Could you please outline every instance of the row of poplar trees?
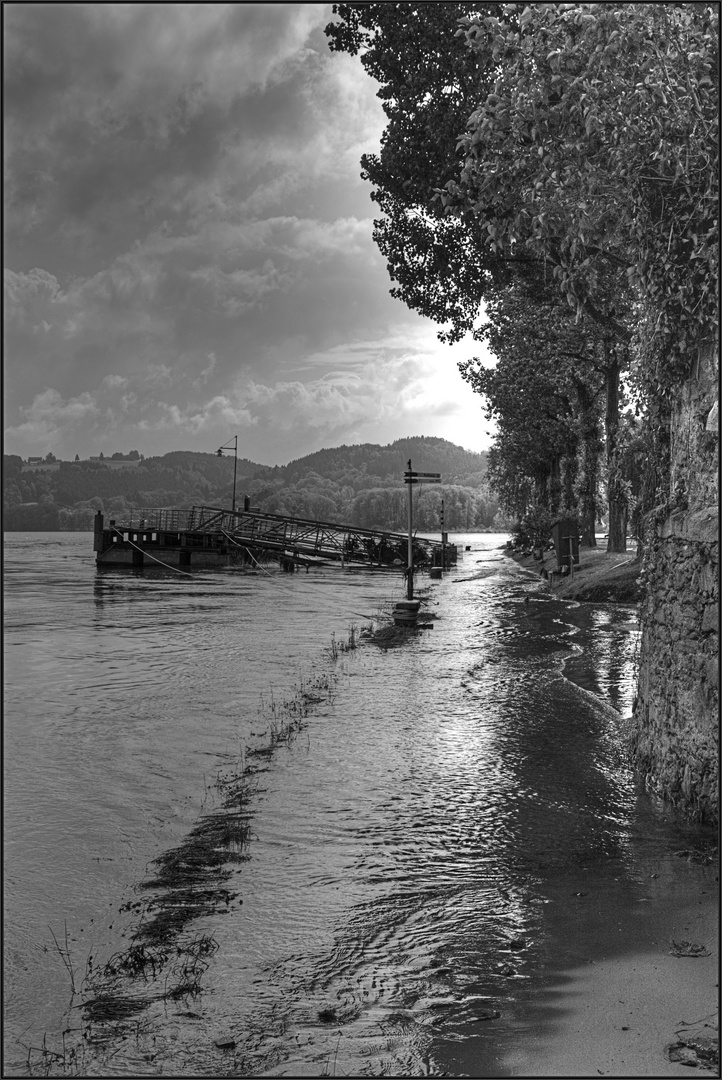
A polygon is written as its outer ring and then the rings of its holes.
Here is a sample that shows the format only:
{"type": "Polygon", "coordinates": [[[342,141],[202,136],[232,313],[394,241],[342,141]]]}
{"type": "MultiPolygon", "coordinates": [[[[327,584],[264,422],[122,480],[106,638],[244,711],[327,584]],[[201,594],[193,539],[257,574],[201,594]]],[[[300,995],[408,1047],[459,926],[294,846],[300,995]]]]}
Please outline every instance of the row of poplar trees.
{"type": "Polygon", "coordinates": [[[586,543],[592,545],[601,514],[608,517],[608,550],[624,551],[644,512],[668,498],[670,409],[700,344],[715,332],[717,316],[718,221],[718,5],[701,3],[335,4],[326,32],[331,50],[355,54],[375,81],[388,121],[378,154],[365,155],[360,163],[380,212],[374,234],[393,283],[392,294],[441,325],[441,341],[483,341],[497,361],[494,368],[473,356],[460,365],[461,374],[482,396],[497,429],[489,464],[490,479],[505,511],[516,516],[575,514],[586,543]]]}

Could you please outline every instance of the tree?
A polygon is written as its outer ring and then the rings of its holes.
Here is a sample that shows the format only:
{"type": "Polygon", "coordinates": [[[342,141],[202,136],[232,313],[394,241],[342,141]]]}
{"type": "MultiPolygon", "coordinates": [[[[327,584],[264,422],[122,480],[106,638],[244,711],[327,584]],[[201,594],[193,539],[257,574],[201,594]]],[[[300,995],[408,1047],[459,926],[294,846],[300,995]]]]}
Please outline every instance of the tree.
{"type": "Polygon", "coordinates": [[[21,456],[17,455],[3,455],[2,466],[3,477],[6,482],[10,479],[19,479],[22,473],[23,467],[23,460],[21,456]]]}
{"type": "MultiPolygon", "coordinates": [[[[618,339],[606,338],[610,364],[628,357],[631,335],[622,334],[614,300],[626,291],[619,286],[604,297],[605,278],[625,276],[639,301],[633,314],[636,325],[634,383],[646,406],[654,459],[666,448],[670,394],[687,375],[694,349],[710,332],[717,319],[718,230],[716,221],[718,144],[718,59],[717,12],[713,5],[535,5],[523,12],[521,32],[512,40],[505,25],[486,20],[483,27],[466,29],[472,49],[483,33],[493,36],[495,55],[505,60],[494,92],[471,120],[464,142],[467,158],[456,195],[471,181],[480,217],[498,247],[520,246],[544,257],[572,306],[589,314],[618,339]]],[[[613,497],[623,498],[624,481],[618,469],[622,454],[616,443],[620,419],[613,392],[609,396],[607,432],[609,487],[613,497]]]]}
{"type": "Polygon", "coordinates": [[[505,15],[508,5],[493,3],[390,3],[335,4],[332,11],[340,20],[326,27],[330,50],[359,54],[366,72],[381,84],[378,94],[388,119],[379,155],[364,154],[361,159],[363,177],[373,184],[372,198],[384,216],[374,221],[374,238],[386,260],[393,286],[391,294],[445,327],[444,340],[458,340],[479,322],[479,306],[487,284],[501,263],[464,222],[445,214],[435,192],[453,178],[457,178],[462,161],[456,144],[468,118],[492,86],[495,76],[490,57],[469,49],[463,37],[456,37],[460,18],[492,16],[513,26],[518,22],[515,14],[505,15]]]}
{"type": "MultiPolygon", "coordinates": [[[[608,371],[604,361],[601,336],[597,327],[584,318],[579,323],[553,286],[532,274],[519,274],[515,285],[486,294],[487,321],[482,332],[498,362],[495,368],[487,369],[477,357],[458,365],[463,376],[487,401],[487,415],[496,419],[499,434],[493,476],[501,482],[514,503],[513,512],[520,516],[528,509],[518,503],[524,492],[536,491],[530,498],[544,504],[551,512],[580,513],[584,543],[594,547],[597,515],[597,465],[600,452],[600,400],[607,388],[608,371]],[[532,489],[510,484],[502,459],[505,452],[513,456],[512,469],[534,481],[532,489]]],[[[624,503],[618,498],[611,512],[623,522],[624,503]]]]}
{"type": "Polygon", "coordinates": [[[44,461],[47,463],[55,463],[57,460],[56,456],[50,451],[45,457],[44,461]]]}
{"type": "Polygon", "coordinates": [[[658,351],[666,386],[687,373],[689,344],[704,335],[717,318],[718,27],[715,4],[548,4],[527,6],[520,15],[518,31],[494,16],[468,19],[464,35],[471,49],[487,59],[490,49],[499,74],[492,92],[472,115],[459,145],[466,158],[459,181],[450,180],[442,200],[472,210],[495,250],[525,249],[546,261],[570,303],[626,340],[629,330],[614,309],[619,288],[609,294],[604,275],[623,273],[656,321],[650,338],[658,351]]]}
{"type": "Polygon", "coordinates": [[[79,457],[80,456],[76,453],[74,460],[77,462],[80,460],[79,457]]]}
{"type": "MultiPolygon", "coordinates": [[[[438,195],[450,213],[473,218],[497,253],[526,253],[540,257],[573,308],[591,317],[603,329],[610,372],[633,356],[632,381],[645,406],[655,466],[667,448],[670,399],[689,372],[696,350],[713,331],[717,320],[718,266],[718,13],[714,4],[533,4],[522,11],[518,33],[494,17],[468,20],[463,33],[471,48],[486,58],[491,48],[499,73],[493,91],[471,117],[459,145],[466,159],[458,181],[449,181],[438,195]]],[[[618,449],[619,411],[610,386],[607,431],[609,485],[613,498],[623,498],[618,449]]]]}
{"type": "MultiPolygon", "coordinates": [[[[516,250],[489,242],[492,232],[479,226],[477,206],[469,210],[459,180],[463,164],[458,137],[472,114],[489,96],[498,73],[498,58],[491,43],[473,49],[459,28],[460,19],[474,27],[487,21],[503,28],[506,37],[517,35],[519,23],[512,5],[423,5],[423,11],[410,4],[346,5],[333,7],[343,22],[326,27],[333,49],[344,49],[354,54],[363,49],[362,62],[367,71],[382,84],[379,93],[389,120],[379,157],[366,155],[362,159],[363,175],[376,186],[371,197],[387,215],[375,223],[374,238],[387,259],[389,272],[396,285],[391,291],[411,307],[446,326],[439,336],[446,341],[459,340],[466,332],[489,339],[488,330],[480,324],[481,304],[525,277],[535,292],[546,288],[543,252],[516,250]],[[437,177],[449,176],[441,188],[437,177]]],[[[608,458],[612,462],[621,365],[612,342],[603,354],[608,378],[608,458]]],[[[621,488],[610,483],[611,550],[624,550],[623,513],[617,512],[621,488]]],[[[587,541],[594,543],[593,494],[585,512],[587,541]]],[[[558,466],[560,454],[550,454],[550,468],[558,466]]],[[[468,379],[475,389],[482,390],[480,380],[468,379]]],[[[594,462],[588,453],[585,459],[592,470],[594,462]]],[[[487,303],[486,318],[494,320],[487,303]]],[[[613,294],[607,273],[605,283],[613,294]]]]}
{"type": "Polygon", "coordinates": [[[377,187],[371,196],[386,214],[374,233],[396,283],[392,293],[446,327],[440,336],[451,341],[470,330],[479,337],[480,306],[494,288],[516,281],[524,269],[534,268],[552,282],[571,309],[599,329],[598,357],[606,378],[605,428],[611,550],[624,550],[625,487],[620,472],[620,373],[633,365],[630,375],[661,447],[671,392],[687,374],[692,347],[711,331],[717,318],[717,13],[713,4],[617,4],[469,5],[458,28],[459,5],[336,5],[342,23],[327,27],[332,47],[362,54],[362,64],[382,84],[379,93],[389,120],[379,157],[363,157],[364,175],[377,187]]]}

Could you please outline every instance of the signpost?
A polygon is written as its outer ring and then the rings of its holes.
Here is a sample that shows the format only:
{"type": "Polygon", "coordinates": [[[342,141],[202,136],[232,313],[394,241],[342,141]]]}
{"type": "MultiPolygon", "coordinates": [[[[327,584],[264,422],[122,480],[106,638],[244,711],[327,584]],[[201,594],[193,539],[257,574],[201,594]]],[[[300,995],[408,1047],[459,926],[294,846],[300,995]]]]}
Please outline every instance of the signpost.
{"type": "Polygon", "coordinates": [[[230,440],[217,450],[217,456],[222,457],[224,450],[228,450],[233,449],[234,453],[234,474],[233,485],[232,508],[232,513],[235,514],[236,496],[236,484],[237,462],[237,448],[238,438],[237,434],[234,438],[234,446],[230,447],[230,440]]]}
{"type": "Polygon", "coordinates": [[[412,485],[427,483],[441,483],[441,473],[429,473],[412,471],[410,458],[407,469],[404,474],[404,481],[408,489],[408,544],[407,567],[407,600],[413,600],[413,533],[412,510],[412,485]]]}

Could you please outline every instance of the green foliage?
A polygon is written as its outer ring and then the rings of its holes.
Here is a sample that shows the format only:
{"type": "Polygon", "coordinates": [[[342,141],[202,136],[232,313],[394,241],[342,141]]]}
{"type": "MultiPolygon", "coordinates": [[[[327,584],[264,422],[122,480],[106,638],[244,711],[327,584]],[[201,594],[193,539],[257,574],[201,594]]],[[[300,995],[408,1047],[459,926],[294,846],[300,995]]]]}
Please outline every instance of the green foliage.
{"type": "Polygon", "coordinates": [[[4,510],[3,519],[3,531],[57,531],[60,527],[60,513],[58,507],[51,503],[29,502],[31,503],[21,503],[4,510]]]}
{"type": "MultiPolygon", "coordinates": [[[[441,531],[441,501],[444,500],[444,529],[449,532],[460,532],[494,528],[494,521],[499,508],[498,502],[485,491],[465,486],[440,484],[426,487],[422,485],[414,489],[413,506],[414,529],[422,533],[437,533],[441,531]]],[[[398,483],[395,487],[373,488],[359,493],[353,501],[350,512],[349,523],[364,527],[403,532],[407,527],[407,494],[398,483]]]]}
{"type": "Polygon", "coordinates": [[[551,530],[554,518],[545,507],[536,506],[530,509],[512,529],[512,543],[529,551],[538,547],[545,548],[551,537],[551,530]]]}
{"type": "MultiPolygon", "coordinates": [[[[266,511],[318,520],[399,529],[406,528],[406,496],[402,480],[409,457],[418,471],[441,471],[446,484],[436,490],[420,489],[415,527],[439,532],[437,496],[446,495],[447,529],[491,528],[500,504],[490,495],[485,482],[486,455],[469,452],[443,439],[419,437],[399,440],[388,446],[367,444],[322,450],[282,467],[267,467],[242,458],[238,460],[236,495],[238,506],[247,492],[253,506],[266,511]],[[374,489],[373,498],[359,498],[374,489]]],[[[186,451],[178,451],[159,457],[151,457],[132,467],[114,468],[99,462],[60,462],[55,471],[24,470],[20,458],[4,458],[4,528],[92,528],[92,517],[96,509],[119,516],[130,507],[186,507],[192,505],[231,506],[233,479],[233,459],[186,451]],[[23,504],[40,502],[47,499],[60,511],[56,526],[49,525],[47,514],[21,509],[23,504]],[[34,515],[45,524],[27,525],[34,515]]]]}
{"type": "Polygon", "coordinates": [[[10,480],[18,478],[22,474],[23,460],[19,455],[3,455],[3,477],[6,484],[10,480]]]}
{"type": "Polygon", "coordinates": [[[277,476],[287,482],[292,482],[312,470],[322,477],[350,483],[361,488],[372,486],[371,479],[396,484],[402,476],[408,459],[412,459],[414,470],[442,472],[444,478],[452,483],[470,483],[472,476],[485,472],[485,454],[475,454],[438,437],[412,437],[398,440],[388,445],[361,444],[321,450],[278,469],[277,476]]]}
{"type": "Polygon", "coordinates": [[[599,477],[604,476],[609,507],[609,550],[624,550],[626,517],[667,487],[670,405],[699,348],[716,327],[718,282],[718,8],[711,4],[386,4],[335,4],[336,22],[325,29],[332,49],[355,53],[376,81],[388,120],[379,155],[364,155],[362,165],[384,217],[375,222],[375,240],[387,260],[393,295],[445,326],[439,337],[457,341],[468,332],[487,341],[500,362],[494,373],[472,358],[462,366],[462,375],[486,398],[499,430],[488,474],[505,510],[520,513],[533,503],[578,500],[584,533],[592,543],[599,477]],[[624,441],[619,378],[623,372],[645,414],[648,476],[641,485],[624,441]],[[606,446],[604,468],[599,467],[599,427],[603,420],[606,446]],[[634,485],[655,493],[636,498],[634,485]]]}
{"type": "Polygon", "coordinates": [[[489,3],[391,3],[335,4],[332,12],[339,18],[325,28],[331,50],[359,54],[365,70],[381,85],[378,94],[389,122],[378,155],[362,155],[362,175],[373,185],[372,199],[384,216],[374,221],[374,238],[387,262],[389,274],[395,284],[391,293],[438,323],[450,324],[446,332],[447,340],[456,340],[476,324],[482,295],[496,261],[464,222],[445,216],[434,191],[457,176],[461,161],[456,147],[469,115],[492,85],[495,73],[488,58],[470,50],[456,34],[460,18],[492,16],[516,26],[516,16],[504,14],[508,5],[489,3]]]}
{"type": "Polygon", "coordinates": [[[466,20],[462,33],[472,51],[497,66],[494,91],[478,103],[458,144],[465,161],[459,176],[440,189],[441,201],[452,214],[473,215],[493,251],[502,257],[520,251],[545,262],[568,302],[626,340],[631,334],[617,311],[619,298],[629,291],[640,301],[645,328],[640,380],[651,395],[667,392],[688,374],[691,351],[716,323],[718,276],[718,10],[715,4],[537,4],[524,8],[518,31],[494,16],[466,20]]]}
{"type": "Polygon", "coordinates": [[[607,389],[605,344],[601,330],[587,318],[577,321],[554,287],[533,268],[520,273],[512,286],[489,291],[486,303],[489,320],[482,331],[497,359],[496,367],[490,369],[475,357],[459,365],[463,377],[487,400],[487,415],[496,421],[498,432],[490,459],[489,482],[507,512],[520,518],[532,504],[543,502],[552,510],[578,511],[585,524],[586,541],[593,544],[598,488],[599,458],[603,448],[599,435],[607,389]]]}
{"type": "Polygon", "coordinates": [[[58,526],[61,531],[92,531],[95,514],[95,510],[90,507],[81,507],[72,508],[61,508],[58,513],[58,518],[59,522],[58,526]]]}

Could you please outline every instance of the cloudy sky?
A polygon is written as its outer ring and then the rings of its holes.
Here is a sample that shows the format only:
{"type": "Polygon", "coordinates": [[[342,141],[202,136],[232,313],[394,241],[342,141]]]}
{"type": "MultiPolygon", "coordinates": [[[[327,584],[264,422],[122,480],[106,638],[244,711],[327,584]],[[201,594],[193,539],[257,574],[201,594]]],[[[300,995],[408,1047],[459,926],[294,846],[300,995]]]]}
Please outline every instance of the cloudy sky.
{"type": "Polygon", "coordinates": [[[331,17],[331,4],[121,4],[5,3],[5,453],[71,457],[136,449],[147,456],[179,449],[211,451],[238,434],[239,456],[278,465],[321,448],[365,441],[387,443],[406,435],[437,435],[476,451],[490,444],[480,400],[460,378],[455,362],[478,353],[479,345],[441,346],[436,327],[391,298],[385,265],[372,240],[373,204],[360,174],[360,155],[377,149],[385,121],[371,81],[357,59],[329,52],[322,29],[331,17]]]}

